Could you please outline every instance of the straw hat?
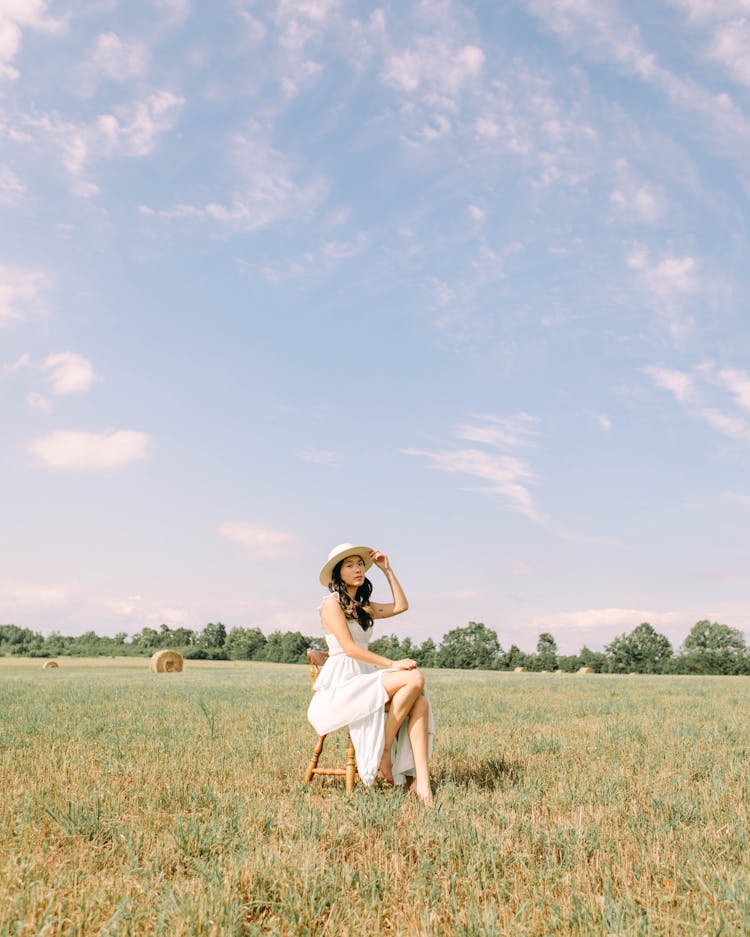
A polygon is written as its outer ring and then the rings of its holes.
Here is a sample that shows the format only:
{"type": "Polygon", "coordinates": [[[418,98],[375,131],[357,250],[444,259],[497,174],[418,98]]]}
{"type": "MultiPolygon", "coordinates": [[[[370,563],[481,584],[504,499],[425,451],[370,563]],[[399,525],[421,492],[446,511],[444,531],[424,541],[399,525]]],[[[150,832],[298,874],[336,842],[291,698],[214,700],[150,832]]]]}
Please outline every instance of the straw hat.
{"type": "Polygon", "coordinates": [[[372,548],[365,546],[355,546],[349,543],[343,543],[331,549],[326,563],[321,570],[319,580],[323,586],[328,587],[331,580],[334,567],[342,560],[349,556],[356,555],[363,559],[365,566],[365,570],[369,569],[373,564],[371,557],[372,548]]]}

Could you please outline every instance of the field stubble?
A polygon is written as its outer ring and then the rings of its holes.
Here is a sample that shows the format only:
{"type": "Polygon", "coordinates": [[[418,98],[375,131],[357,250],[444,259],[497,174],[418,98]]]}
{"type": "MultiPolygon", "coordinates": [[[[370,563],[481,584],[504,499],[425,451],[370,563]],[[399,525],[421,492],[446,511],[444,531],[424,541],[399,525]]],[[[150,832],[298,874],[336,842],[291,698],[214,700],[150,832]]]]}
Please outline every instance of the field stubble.
{"type": "Polygon", "coordinates": [[[190,662],[183,674],[150,674],[147,660],[64,660],[59,670],[42,671],[40,661],[0,661],[0,937],[251,935],[550,935],[554,934],[691,935],[750,934],[750,870],[747,857],[750,688],[747,678],[571,676],[441,671],[426,674],[438,726],[433,760],[437,808],[428,812],[400,792],[380,787],[345,798],[341,784],[318,780],[310,787],[300,781],[316,737],[304,718],[310,690],[306,667],[284,665],[190,662]]]}

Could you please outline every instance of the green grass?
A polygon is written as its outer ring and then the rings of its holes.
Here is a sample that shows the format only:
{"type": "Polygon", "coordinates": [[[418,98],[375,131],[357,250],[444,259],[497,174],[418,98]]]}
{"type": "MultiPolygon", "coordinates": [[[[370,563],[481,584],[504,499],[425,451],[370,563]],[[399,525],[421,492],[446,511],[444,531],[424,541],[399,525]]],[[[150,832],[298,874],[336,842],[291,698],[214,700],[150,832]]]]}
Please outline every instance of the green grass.
{"type": "Polygon", "coordinates": [[[750,867],[748,863],[748,755],[750,751],[749,678],[573,676],[436,671],[426,673],[437,729],[433,762],[437,807],[428,812],[398,790],[357,788],[348,800],[339,781],[300,781],[316,737],[304,718],[310,690],[306,667],[252,663],[187,662],[184,674],[149,674],[147,660],[62,660],[59,670],[42,671],[40,661],[0,660],[0,937],[167,935],[525,935],[567,934],[702,935],[750,933],[750,867]]]}

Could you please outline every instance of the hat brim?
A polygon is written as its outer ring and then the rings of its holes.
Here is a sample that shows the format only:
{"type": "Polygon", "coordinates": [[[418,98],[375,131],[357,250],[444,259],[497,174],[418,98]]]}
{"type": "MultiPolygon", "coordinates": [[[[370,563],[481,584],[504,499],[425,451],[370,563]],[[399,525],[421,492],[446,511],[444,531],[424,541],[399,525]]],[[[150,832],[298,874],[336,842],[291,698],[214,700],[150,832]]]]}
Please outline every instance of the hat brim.
{"type": "Polygon", "coordinates": [[[327,588],[332,580],[332,575],[334,567],[344,559],[350,556],[356,555],[362,558],[366,571],[374,564],[370,556],[373,548],[366,546],[347,546],[328,560],[321,570],[319,577],[320,584],[327,588]]]}

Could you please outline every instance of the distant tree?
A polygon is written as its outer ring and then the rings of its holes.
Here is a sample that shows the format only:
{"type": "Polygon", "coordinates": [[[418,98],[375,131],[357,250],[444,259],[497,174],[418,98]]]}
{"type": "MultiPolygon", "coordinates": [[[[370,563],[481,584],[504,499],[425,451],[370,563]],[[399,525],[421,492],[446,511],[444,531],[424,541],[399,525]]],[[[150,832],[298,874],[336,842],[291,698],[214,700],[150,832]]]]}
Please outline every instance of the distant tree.
{"type": "Polygon", "coordinates": [[[579,656],[577,655],[558,655],[558,669],[568,673],[576,672],[583,665],[579,656]]]}
{"type": "Polygon", "coordinates": [[[605,672],[607,667],[607,660],[606,655],[602,652],[598,652],[590,650],[584,645],[578,655],[582,666],[591,668],[596,673],[605,672]]]}
{"type": "Polygon", "coordinates": [[[437,666],[462,669],[495,669],[499,667],[502,650],[495,632],[480,622],[470,621],[466,627],[453,629],[445,635],[437,652],[437,666]]]}
{"type": "Polygon", "coordinates": [[[537,641],[536,662],[536,669],[552,671],[556,670],[558,665],[557,660],[557,645],[553,636],[549,633],[540,633],[537,641]]]}
{"type": "Polygon", "coordinates": [[[223,648],[226,642],[227,634],[225,625],[220,622],[207,624],[200,634],[198,640],[199,645],[208,649],[216,649],[223,648]]]}
{"type": "Polygon", "coordinates": [[[743,672],[747,669],[747,645],[742,632],[726,625],[702,619],[694,625],[682,645],[680,656],[680,669],[695,673],[705,673],[728,674],[743,672]]]}
{"type": "Polygon", "coordinates": [[[499,664],[502,669],[509,670],[515,670],[516,667],[524,667],[529,669],[534,662],[533,658],[519,649],[515,644],[512,644],[508,651],[501,655],[499,664]]]}
{"type": "Polygon", "coordinates": [[[416,651],[414,656],[421,668],[433,668],[437,666],[437,647],[435,643],[431,638],[427,638],[419,647],[416,651]]]}
{"type": "Polygon", "coordinates": [[[666,636],[659,634],[648,622],[643,622],[628,634],[623,634],[617,637],[604,648],[607,659],[607,669],[613,673],[624,673],[633,672],[653,674],[662,673],[667,669],[673,653],[672,647],[666,636]]]}
{"type": "Polygon", "coordinates": [[[398,660],[406,657],[411,656],[402,652],[402,646],[398,636],[394,634],[383,635],[371,641],[368,648],[374,652],[391,660],[398,660]]]}
{"type": "Polygon", "coordinates": [[[239,659],[252,660],[265,659],[266,638],[259,628],[247,628],[235,627],[230,630],[227,636],[225,648],[230,659],[239,659]]]}
{"type": "Polygon", "coordinates": [[[175,647],[186,647],[194,645],[196,642],[196,634],[192,629],[181,626],[172,630],[172,637],[175,647]]]}
{"type": "Polygon", "coordinates": [[[300,663],[306,661],[306,649],[312,644],[311,640],[298,632],[283,632],[276,630],[269,635],[265,648],[264,659],[271,662],[286,663],[300,663]]]}
{"type": "Polygon", "coordinates": [[[148,653],[159,648],[159,634],[155,629],[148,627],[144,627],[141,632],[136,634],[133,638],[133,644],[140,650],[148,653]]]}

